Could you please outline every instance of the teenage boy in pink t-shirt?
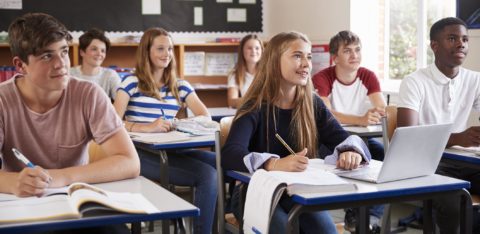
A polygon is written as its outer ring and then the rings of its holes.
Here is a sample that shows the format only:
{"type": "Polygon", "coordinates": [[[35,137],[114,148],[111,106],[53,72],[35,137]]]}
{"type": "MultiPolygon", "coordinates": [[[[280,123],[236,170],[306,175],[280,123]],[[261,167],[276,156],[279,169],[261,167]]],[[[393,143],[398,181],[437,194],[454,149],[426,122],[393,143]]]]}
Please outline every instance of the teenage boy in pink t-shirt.
{"type": "Polygon", "coordinates": [[[0,192],[13,194],[22,197],[42,195],[46,188],[66,186],[74,182],[94,183],[112,181],[135,177],[139,175],[140,167],[137,153],[110,101],[99,87],[86,81],[81,81],[69,76],[70,61],[69,56],[69,44],[71,36],[63,24],[51,16],[40,13],[28,13],[12,21],[9,30],[9,41],[14,65],[19,73],[12,79],[0,85],[0,154],[3,164],[0,173],[0,192]],[[108,156],[98,161],[88,164],[87,144],[91,139],[95,140],[108,156]],[[35,166],[30,168],[16,158],[12,152],[13,148],[19,149],[35,166]]]}

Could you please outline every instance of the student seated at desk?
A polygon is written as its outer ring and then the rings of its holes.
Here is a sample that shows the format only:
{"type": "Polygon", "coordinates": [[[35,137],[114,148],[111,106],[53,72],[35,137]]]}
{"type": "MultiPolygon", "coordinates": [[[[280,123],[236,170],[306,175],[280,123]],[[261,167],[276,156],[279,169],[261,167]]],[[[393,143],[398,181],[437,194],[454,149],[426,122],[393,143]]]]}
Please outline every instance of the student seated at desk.
{"type": "MultiPolygon", "coordinates": [[[[207,109],[201,101],[190,84],[185,80],[176,78],[176,66],[173,41],[169,33],[162,28],[151,28],[144,32],[137,50],[137,61],[135,74],[125,78],[121,84],[116,96],[114,106],[118,114],[125,119],[125,127],[131,132],[167,132],[172,130],[172,121],[181,107],[185,105],[196,115],[202,115],[209,116],[207,109]]],[[[215,167],[215,153],[199,150],[168,150],[169,176],[170,184],[195,187],[194,205],[200,208],[200,218],[194,218],[194,233],[211,233],[214,218],[217,192],[217,177],[215,167]]],[[[160,158],[157,154],[137,149],[140,156],[141,166],[141,175],[151,179],[160,180],[160,158]]]]}
{"type": "MultiPolygon", "coordinates": [[[[28,13],[14,20],[11,24],[8,31],[10,47],[16,69],[19,73],[14,78],[0,84],[0,143],[3,166],[0,172],[0,192],[14,194],[20,197],[39,196],[48,188],[65,186],[75,182],[98,183],[132,178],[139,175],[140,167],[138,156],[132,143],[113,107],[101,88],[89,82],[76,79],[69,76],[70,61],[69,56],[69,43],[72,37],[63,24],[51,16],[40,13],[28,13]],[[95,140],[109,156],[88,165],[87,144],[91,139],[95,140]],[[12,148],[18,149],[36,166],[28,167],[13,154],[12,148]]],[[[92,231],[82,229],[84,233],[92,231]]]]}
{"type": "Polygon", "coordinates": [[[259,61],[263,51],[263,43],[256,35],[250,34],[242,38],[238,50],[238,59],[236,65],[231,73],[228,78],[228,90],[227,99],[229,107],[237,108],[241,97],[244,96],[249,87],[253,80],[256,72],[256,68],[258,61],[259,61]]]}
{"type": "MultiPolygon", "coordinates": [[[[453,123],[452,133],[446,146],[459,145],[465,147],[476,146],[480,145],[480,127],[476,126],[467,129],[468,114],[473,110],[480,111],[480,73],[469,70],[461,67],[468,53],[468,44],[469,38],[466,25],[461,19],[450,17],[435,22],[430,29],[430,45],[435,57],[434,64],[416,71],[404,78],[400,87],[397,120],[398,127],[405,126],[446,123],[453,123]]],[[[459,232],[459,200],[455,197],[443,197],[434,201],[434,207],[437,211],[435,217],[441,233],[453,234],[459,232]]],[[[471,185],[470,194],[480,194],[480,173],[473,169],[441,162],[436,173],[470,181],[471,185]]]]}
{"type": "MultiPolygon", "coordinates": [[[[360,66],[362,58],[361,43],[360,39],[357,35],[350,31],[341,31],[331,38],[329,44],[330,54],[335,65],[327,68],[319,72],[312,78],[314,86],[322,100],[338,121],[343,124],[352,124],[362,126],[366,126],[380,123],[381,117],[385,115],[385,108],[386,104],[382,95],[379,82],[376,76],[372,71],[360,66]]],[[[368,146],[373,159],[383,161],[384,155],[384,149],[383,144],[372,138],[368,138],[368,146]]],[[[383,205],[373,206],[370,210],[370,223],[377,226],[383,213],[383,205]]],[[[355,214],[352,209],[347,209],[345,217],[345,226],[347,230],[354,231],[356,221],[355,214]]]]}
{"type": "Polygon", "coordinates": [[[89,30],[79,37],[79,50],[81,58],[81,65],[71,68],[70,73],[73,76],[96,83],[103,89],[112,100],[114,100],[117,89],[120,83],[120,78],[116,71],[101,66],[110,47],[110,40],[105,36],[103,31],[94,28],[89,30]]]}
{"type": "MultiPolygon", "coordinates": [[[[357,168],[361,162],[370,160],[370,155],[363,141],[357,136],[349,136],[331,114],[318,96],[313,93],[312,84],[310,77],[312,68],[311,57],[311,43],[305,35],[295,32],[277,34],[269,42],[259,63],[257,77],[253,82],[242,101],[231,127],[230,133],[222,150],[222,165],[225,169],[248,172],[252,173],[259,168],[268,170],[297,171],[304,171],[308,165],[308,158],[316,158],[320,144],[324,144],[332,150],[339,144],[334,154],[326,158],[327,162],[336,163],[338,167],[348,169],[357,168]],[[276,136],[277,134],[285,140],[286,144],[291,146],[296,153],[289,152],[276,136]]],[[[303,213],[300,217],[300,228],[303,233],[336,233],[335,226],[327,211],[303,213]]],[[[284,227],[287,221],[287,214],[293,204],[288,196],[284,196],[277,207],[271,220],[270,233],[285,233],[284,227]]],[[[238,196],[234,195],[234,203],[238,204],[238,196]]]]}

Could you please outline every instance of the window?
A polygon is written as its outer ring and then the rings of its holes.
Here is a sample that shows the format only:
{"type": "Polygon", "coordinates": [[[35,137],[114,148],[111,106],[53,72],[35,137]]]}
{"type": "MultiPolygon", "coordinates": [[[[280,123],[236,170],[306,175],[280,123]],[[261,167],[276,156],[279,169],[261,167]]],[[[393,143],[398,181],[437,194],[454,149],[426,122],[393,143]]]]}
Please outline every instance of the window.
{"type": "Polygon", "coordinates": [[[455,0],[379,0],[379,16],[382,16],[384,27],[379,27],[379,34],[384,35],[384,43],[379,45],[379,53],[383,55],[384,59],[383,63],[379,63],[379,69],[384,79],[401,79],[412,72],[433,62],[433,54],[429,45],[429,31],[432,24],[436,21],[442,18],[455,15],[455,0]]]}

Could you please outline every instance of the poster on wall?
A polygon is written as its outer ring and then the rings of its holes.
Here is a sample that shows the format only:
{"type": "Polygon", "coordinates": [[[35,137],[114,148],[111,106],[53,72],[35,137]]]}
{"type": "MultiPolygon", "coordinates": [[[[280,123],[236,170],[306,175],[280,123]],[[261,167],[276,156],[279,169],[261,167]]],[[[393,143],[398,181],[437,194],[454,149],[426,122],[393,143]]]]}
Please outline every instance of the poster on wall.
{"type": "Polygon", "coordinates": [[[457,0],[457,17],[462,19],[466,23],[468,28],[476,29],[480,29],[480,1],[478,0],[457,0]]]}

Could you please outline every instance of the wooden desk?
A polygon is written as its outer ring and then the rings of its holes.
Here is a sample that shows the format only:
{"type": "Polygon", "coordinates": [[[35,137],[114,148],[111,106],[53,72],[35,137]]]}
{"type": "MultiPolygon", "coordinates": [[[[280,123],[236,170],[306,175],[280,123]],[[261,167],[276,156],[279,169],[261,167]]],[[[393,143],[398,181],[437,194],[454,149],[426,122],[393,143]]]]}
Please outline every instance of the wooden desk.
{"type": "MultiPolygon", "coordinates": [[[[471,199],[469,193],[465,190],[471,186],[469,182],[439,175],[427,176],[385,183],[380,184],[376,184],[354,180],[348,180],[358,185],[358,190],[353,192],[341,193],[335,193],[301,194],[293,195],[292,199],[296,204],[290,211],[288,216],[287,233],[298,233],[299,228],[298,223],[298,218],[301,213],[315,211],[337,209],[351,207],[360,207],[360,218],[357,223],[357,233],[369,233],[368,206],[395,202],[424,200],[424,233],[432,233],[434,225],[432,219],[432,199],[440,195],[452,195],[461,196],[461,233],[471,233],[472,215],[471,199]]],[[[248,183],[250,179],[250,174],[231,171],[227,171],[227,175],[243,182],[248,183]]]]}
{"type": "Polygon", "coordinates": [[[132,223],[132,233],[141,233],[140,222],[158,220],[179,218],[193,216],[199,216],[199,209],[184,200],[158,185],[141,176],[134,179],[125,180],[114,182],[95,184],[97,186],[108,191],[119,192],[129,192],[140,193],[148,199],[152,204],[158,208],[159,212],[151,214],[129,214],[107,215],[76,219],[64,220],[53,220],[34,222],[8,224],[0,225],[0,233],[27,233],[68,229],[127,223],[132,223]]]}

